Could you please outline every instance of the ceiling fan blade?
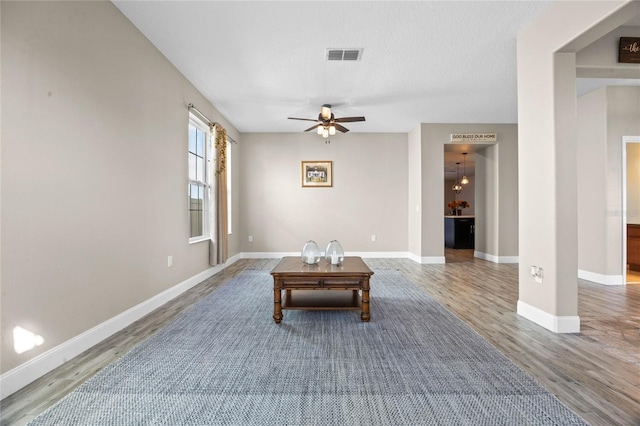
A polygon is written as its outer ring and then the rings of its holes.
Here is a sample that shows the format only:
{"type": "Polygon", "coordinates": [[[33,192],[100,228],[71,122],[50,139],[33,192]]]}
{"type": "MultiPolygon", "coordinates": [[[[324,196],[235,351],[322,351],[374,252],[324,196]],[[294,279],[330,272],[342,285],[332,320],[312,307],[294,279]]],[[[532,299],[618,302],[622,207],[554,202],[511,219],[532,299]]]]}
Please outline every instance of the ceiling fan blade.
{"type": "Polygon", "coordinates": [[[323,124],[319,123],[303,131],[306,132],[307,132],[317,128],[323,124]]]}
{"type": "Polygon", "coordinates": [[[339,124],[335,123],[332,125],[334,125],[336,129],[344,133],[348,132],[350,130],[345,127],[339,124]]]}
{"type": "Polygon", "coordinates": [[[288,119],[298,120],[309,121],[317,122],[319,120],[315,119],[298,118],[292,117],[288,117],[288,119]]]}
{"type": "Polygon", "coordinates": [[[365,121],[365,117],[340,117],[342,118],[337,118],[333,121],[338,122],[356,122],[365,121]]]}

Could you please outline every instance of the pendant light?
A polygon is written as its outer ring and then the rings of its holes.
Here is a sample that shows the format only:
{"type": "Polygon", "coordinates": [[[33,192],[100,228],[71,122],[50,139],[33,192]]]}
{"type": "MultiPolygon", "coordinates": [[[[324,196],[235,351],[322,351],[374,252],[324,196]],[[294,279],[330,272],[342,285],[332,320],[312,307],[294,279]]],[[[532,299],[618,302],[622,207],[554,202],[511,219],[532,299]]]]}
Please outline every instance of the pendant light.
{"type": "Polygon", "coordinates": [[[466,158],[467,152],[463,153],[463,177],[461,181],[460,182],[461,185],[465,185],[469,183],[469,181],[467,177],[466,176],[466,158]]]}
{"type": "Polygon", "coordinates": [[[457,194],[461,193],[461,192],[463,188],[461,184],[459,182],[459,162],[457,162],[456,165],[456,181],[454,185],[452,186],[452,190],[457,194]]]}

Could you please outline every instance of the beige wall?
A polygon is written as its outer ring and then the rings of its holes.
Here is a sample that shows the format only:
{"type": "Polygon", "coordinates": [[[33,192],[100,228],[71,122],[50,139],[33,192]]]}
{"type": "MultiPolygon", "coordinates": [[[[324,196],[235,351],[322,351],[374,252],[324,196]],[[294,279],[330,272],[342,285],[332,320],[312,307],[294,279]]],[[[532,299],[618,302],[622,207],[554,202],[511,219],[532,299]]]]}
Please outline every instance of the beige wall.
{"type": "MultiPolygon", "coordinates": [[[[578,167],[578,266],[579,270],[602,275],[605,282],[607,276],[620,277],[624,273],[622,264],[623,230],[622,178],[623,136],[640,135],[640,86],[616,86],[603,88],[578,98],[578,144],[580,152],[578,167]]],[[[639,223],[640,219],[635,215],[628,215],[627,219],[628,223],[639,223]]],[[[627,204],[627,212],[635,212],[631,204],[627,204]]]]}
{"type": "MultiPolygon", "coordinates": [[[[110,2],[1,2],[2,94],[1,224],[2,336],[1,369],[3,373],[72,338],[171,287],[209,268],[207,243],[188,245],[187,186],[187,104],[191,101],[213,120],[221,121],[236,140],[239,134],[110,2]],[[43,345],[19,355],[13,351],[12,329],[18,325],[44,337],[43,345]],[[167,256],[173,255],[173,267],[167,268],[167,256]]],[[[231,254],[237,253],[237,243],[232,237],[231,254]]]]}
{"type": "Polygon", "coordinates": [[[636,142],[627,144],[627,162],[626,166],[627,174],[627,223],[632,224],[640,224],[640,139],[636,142]]]}
{"type": "Polygon", "coordinates": [[[579,2],[555,2],[532,24],[518,36],[517,49],[518,68],[519,191],[522,195],[519,206],[520,236],[519,301],[518,312],[554,331],[579,331],[579,318],[577,314],[577,159],[577,121],[575,88],[576,66],[575,53],[621,25],[637,13],[637,5],[627,1],[579,2]],[[533,264],[544,268],[543,284],[538,283],[530,276],[529,269],[533,264]]]}
{"type": "Polygon", "coordinates": [[[608,248],[606,242],[608,216],[606,194],[607,179],[606,106],[606,87],[578,98],[578,148],[581,155],[578,162],[577,207],[578,239],[578,266],[579,270],[602,274],[606,273],[606,255],[608,248]]]}
{"type": "MultiPolygon", "coordinates": [[[[623,146],[621,142],[624,136],[640,136],[640,86],[629,87],[616,86],[607,88],[607,147],[609,160],[607,169],[611,176],[612,185],[608,187],[610,207],[618,207],[622,209],[622,152],[623,146]]],[[[628,215],[627,220],[640,221],[639,217],[628,215]]],[[[640,78],[640,66],[637,71],[637,78],[640,78]]],[[[620,229],[621,222],[618,222],[618,229],[620,229]]]]}
{"type": "Polygon", "coordinates": [[[622,26],[604,35],[599,39],[576,53],[576,73],[577,77],[584,77],[593,78],[597,77],[606,78],[631,78],[638,79],[638,64],[630,64],[618,63],[618,59],[619,41],[620,37],[640,37],[640,27],[634,26],[622,26]]]}
{"type": "MultiPolygon", "coordinates": [[[[498,144],[484,148],[476,153],[476,176],[477,208],[478,213],[475,220],[475,251],[478,253],[487,253],[498,255],[499,247],[499,233],[497,211],[499,196],[498,185],[499,187],[498,158],[498,144]]],[[[515,250],[514,254],[518,254],[515,250]]]]}
{"type": "Polygon", "coordinates": [[[422,252],[422,222],[421,218],[423,209],[422,202],[421,161],[421,126],[419,125],[408,134],[408,239],[408,250],[411,256],[414,260],[420,257],[422,252]]]}
{"type": "Polygon", "coordinates": [[[407,134],[379,134],[351,133],[347,136],[339,135],[332,137],[329,145],[315,133],[251,133],[243,135],[239,193],[242,209],[240,218],[242,225],[241,252],[299,252],[307,240],[315,240],[323,251],[332,239],[338,239],[346,252],[400,252],[406,254],[408,245],[408,147],[407,134]],[[331,160],[333,164],[333,188],[301,187],[301,163],[307,161],[331,160]],[[376,235],[376,242],[371,241],[371,235],[376,235]],[[253,236],[253,242],[248,241],[249,236],[253,236]]]}
{"type": "Polygon", "coordinates": [[[487,158],[486,147],[474,153],[476,167],[480,167],[481,172],[476,171],[474,178],[474,214],[476,218],[476,250],[491,256],[513,257],[518,255],[518,232],[517,209],[518,191],[517,182],[518,178],[517,167],[518,155],[517,124],[492,124],[439,123],[437,124],[421,124],[422,174],[422,257],[435,258],[444,255],[444,221],[442,217],[442,202],[445,198],[443,180],[444,144],[448,143],[451,133],[471,133],[496,132],[498,141],[493,151],[487,158]],[[479,166],[477,162],[486,162],[479,166]]]}
{"type": "Polygon", "coordinates": [[[421,128],[421,218],[421,257],[426,259],[430,262],[444,261],[444,221],[441,204],[444,197],[443,183],[444,179],[444,152],[443,145],[454,131],[447,133],[446,129],[451,126],[443,125],[422,123],[421,128]]]}

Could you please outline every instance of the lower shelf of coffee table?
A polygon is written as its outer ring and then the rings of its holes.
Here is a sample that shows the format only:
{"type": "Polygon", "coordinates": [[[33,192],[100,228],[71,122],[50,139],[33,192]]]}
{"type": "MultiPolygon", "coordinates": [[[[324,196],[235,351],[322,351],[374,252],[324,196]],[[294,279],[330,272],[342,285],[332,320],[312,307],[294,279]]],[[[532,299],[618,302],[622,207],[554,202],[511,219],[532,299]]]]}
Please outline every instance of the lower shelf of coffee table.
{"type": "Polygon", "coordinates": [[[361,310],[361,299],[358,291],[348,290],[287,290],[283,300],[282,309],[315,310],[361,310]]]}

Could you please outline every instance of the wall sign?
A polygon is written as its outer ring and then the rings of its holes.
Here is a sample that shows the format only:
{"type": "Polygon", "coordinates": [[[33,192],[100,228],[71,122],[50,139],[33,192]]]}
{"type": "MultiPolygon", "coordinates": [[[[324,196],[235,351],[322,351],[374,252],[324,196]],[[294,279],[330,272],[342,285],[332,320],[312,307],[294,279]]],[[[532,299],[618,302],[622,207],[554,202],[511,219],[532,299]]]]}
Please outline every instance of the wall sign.
{"type": "Polygon", "coordinates": [[[618,63],[633,63],[640,64],[640,38],[634,37],[620,37],[618,63]]]}
{"type": "Polygon", "coordinates": [[[451,134],[450,142],[455,143],[463,143],[486,142],[496,142],[497,138],[496,133],[466,133],[464,134],[451,134]]]}

